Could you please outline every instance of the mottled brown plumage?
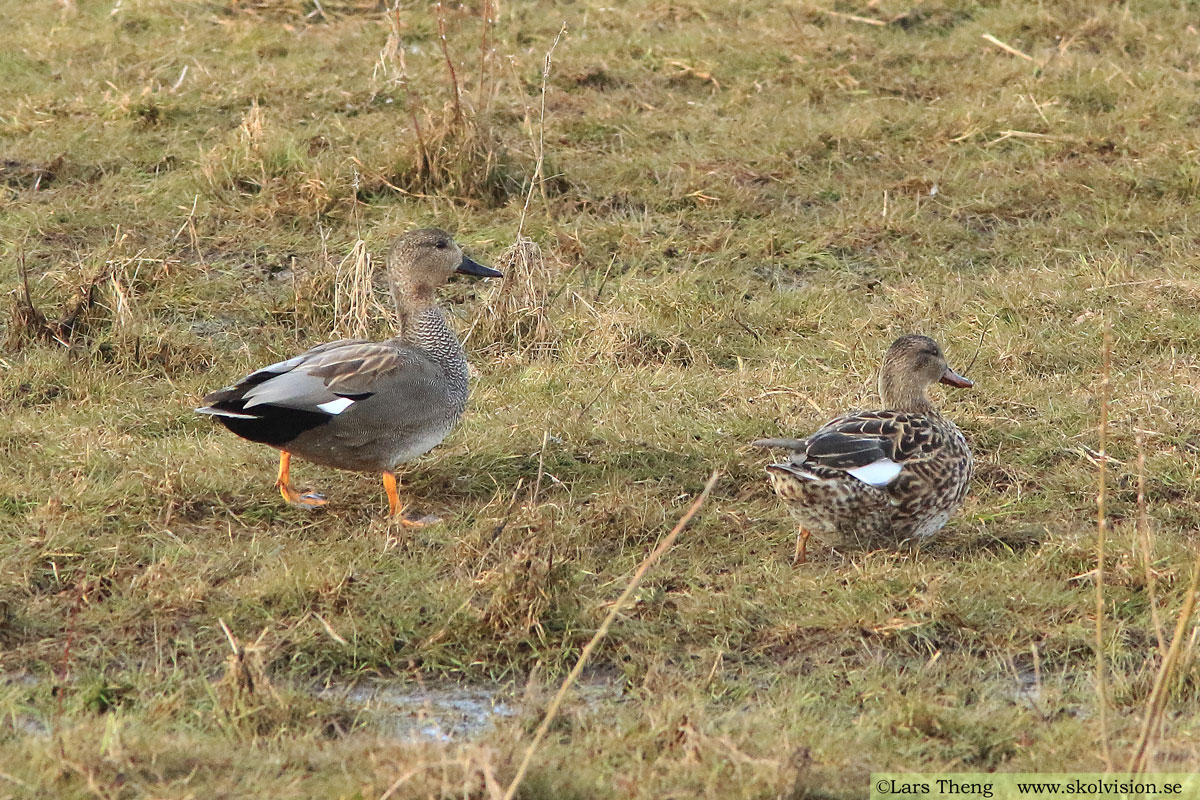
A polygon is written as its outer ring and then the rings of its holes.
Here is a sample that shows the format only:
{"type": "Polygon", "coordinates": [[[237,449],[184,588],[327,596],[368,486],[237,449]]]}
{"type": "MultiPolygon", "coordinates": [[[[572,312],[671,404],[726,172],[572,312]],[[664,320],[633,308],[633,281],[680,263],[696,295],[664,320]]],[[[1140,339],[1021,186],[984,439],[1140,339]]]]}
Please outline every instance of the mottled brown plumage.
{"type": "Polygon", "coordinates": [[[878,384],[885,410],[855,412],[834,419],[805,440],[771,439],[755,441],[756,446],[786,448],[793,452],[787,461],[766,467],[776,493],[786,503],[800,527],[795,562],[804,563],[806,540],[811,533],[830,544],[869,546],[926,537],[941,529],[966,496],[973,469],[972,454],[960,430],[930,404],[926,388],[938,381],[962,388],[973,384],[949,368],[938,344],[926,336],[909,335],[898,338],[885,355],[878,384]]]}

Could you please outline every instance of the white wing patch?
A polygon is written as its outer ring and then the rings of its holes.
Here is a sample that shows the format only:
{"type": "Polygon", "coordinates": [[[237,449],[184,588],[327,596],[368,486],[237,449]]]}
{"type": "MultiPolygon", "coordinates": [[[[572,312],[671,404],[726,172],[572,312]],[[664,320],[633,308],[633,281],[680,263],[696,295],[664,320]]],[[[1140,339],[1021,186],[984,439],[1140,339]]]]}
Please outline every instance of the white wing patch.
{"type": "Polygon", "coordinates": [[[318,404],[316,407],[321,410],[332,415],[336,415],[341,413],[353,404],[355,401],[349,398],[339,397],[338,399],[318,404]]]}
{"type": "Polygon", "coordinates": [[[903,468],[901,465],[885,457],[877,460],[867,465],[847,470],[848,473],[864,483],[874,486],[883,486],[888,484],[899,475],[903,468]]]}

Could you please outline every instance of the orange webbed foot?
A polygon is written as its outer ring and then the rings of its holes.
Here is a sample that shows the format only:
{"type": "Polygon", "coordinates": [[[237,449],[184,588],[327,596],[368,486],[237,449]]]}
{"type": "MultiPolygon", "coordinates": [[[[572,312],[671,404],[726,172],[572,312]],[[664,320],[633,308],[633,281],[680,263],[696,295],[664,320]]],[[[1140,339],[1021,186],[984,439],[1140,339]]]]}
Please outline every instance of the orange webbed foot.
{"type": "Polygon", "coordinates": [[[428,515],[418,518],[411,518],[404,514],[405,504],[400,500],[398,492],[398,482],[394,473],[388,471],[382,473],[383,482],[389,503],[389,509],[387,515],[388,520],[411,529],[420,529],[442,521],[438,516],[428,515]]]}
{"type": "Polygon", "coordinates": [[[281,450],[279,470],[276,485],[285,501],[291,505],[309,511],[315,510],[324,507],[328,502],[323,494],[316,492],[301,493],[291,487],[290,480],[290,453],[281,450]]]}

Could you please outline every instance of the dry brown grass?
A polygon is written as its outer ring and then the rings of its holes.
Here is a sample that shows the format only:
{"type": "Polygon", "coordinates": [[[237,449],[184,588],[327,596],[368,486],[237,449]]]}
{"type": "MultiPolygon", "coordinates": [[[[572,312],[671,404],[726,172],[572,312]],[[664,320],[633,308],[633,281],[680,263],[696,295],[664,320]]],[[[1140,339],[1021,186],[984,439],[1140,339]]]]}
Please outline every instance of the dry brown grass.
{"type": "Polygon", "coordinates": [[[467,334],[467,341],[493,357],[515,356],[529,358],[553,358],[558,352],[558,333],[553,322],[552,301],[562,284],[546,260],[540,247],[530,239],[520,238],[494,259],[493,266],[505,275],[486,297],[467,334]]]}
{"type": "Polygon", "coordinates": [[[252,644],[242,645],[223,621],[219,620],[220,628],[227,638],[231,651],[226,660],[224,675],[215,684],[215,708],[224,725],[234,730],[244,729],[256,732],[276,721],[269,717],[278,717],[286,708],[285,702],[276,690],[269,677],[266,666],[269,655],[268,630],[264,628],[252,644]]]}
{"type": "Polygon", "coordinates": [[[1103,322],[1103,343],[1099,390],[1100,419],[1098,429],[1099,450],[1096,457],[1098,474],[1097,510],[1096,563],[1094,580],[1095,592],[1095,625],[1096,689],[1097,693],[1100,741],[1107,771],[1112,771],[1112,757],[1108,719],[1109,709],[1108,682],[1105,655],[1103,627],[1105,616],[1104,580],[1105,572],[1105,544],[1108,537],[1108,521],[1106,516],[1109,419],[1109,410],[1111,387],[1111,360],[1112,340],[1110,324],[1106,318],[1103,322]]]}
{"type": "Polygon", "coordinates": [[[1175,629],[1167,653],[1162,657],[1160,666],[1155,678],[1153,688],[1147,700],[1141,728],[1128,768],[1131,773],[1145,772],[1151,765],[1153,748],[1161,732],[1168,701],[1179,677],[1181,664],[1190,662],[1196,641],[1196,628],[1189,636],[1188,631],[1196,605],[1197,593],[1200,588],[1200,554],[1192,567],[1192,577],[1179,612],[1175,629]]]}
{"type": "Polygon", "coordinates": [[[388,297],[386,288],[378,286],[381,282],[375,274],[375,263],[367,249],[366,242],[360,239],[355,241],[346,256],[338,263],[333,275],[334,291],[333,306],[334,332],[340,338],[369,338],[379,327],[379,320],[387,320],[394,329],[394,310],[384,298],[388,297]]]}
{"type": "Polygon", "coordinates": [[[1195,763],[1200,730],[1192,565],[1200,516],[1200,470],[1192,422],[1200,417],[1200,271],[1194,21],[1178,3],[840,2],[824,12],[775,1],[588,5],[504,4],[214,3],[9,4],[0,77],[0,264],[26,317],[0,322],[15,345],[0,357],[0,792],[25,797],[494,797],[511,783],[544,704],[611,610],[618,614],[589,662],[616,695],[569,691],[519,786],[522,799],[860,797],[872,769],[1098,769],[1095,664],[1103,658],[1112,763],[1156,769],[1195,763]],[[502,285],[455,282],[444,295],[478,373],[462,425],[405,476],[404,489],[446,523],[399,538],[381,522],[377,479],[297,464],[297,478],[340,499],[326,514],[299,515],[272,492],[273,453],[215,429],[190,411],[207,390],[338,335],[387,335],[387,314],[372,305],[372,254],[394,233],[425,224],[453,230],[470,253],[511,273],[502,285]],[[958,365],[974,357],[975,392],[937,395],[977,452],[978,476],[964,511],[927,547],[819,557],[803,571],[790,568],[791,529],[746,441],[807,432],[843,409],[873,405],[878,357],[899,332],[932,333],[958,365]],[[472,742],[410,741],[339,687],[490,684],[504,703],[531,682],[529,707],[472,742]],[[670,555],[621,606],[613,597],[717,467],[727,474],[670,555]],[[1105,317],[1113,323],[1107,442],[1097,441],[1097,360],[1105,317]],[[1096,526],[1096,467],[1105,450],[1105,530],[1096,526]],[[100,278],[76,324],[58,323],[95,274],[100,278]],[[235,662],[219,619],[240,638],[235,662]]]}
{"type": "Polygon", "coordinates": [[[713,472],[703,489],[673,528],[640,563],[592,637],[583,648],[578,659],[546,709],[544,716],[526,750],[509,785],[503,795],[503,800],[513,800],[528,770],[534,754],[554,721],[566,695],[578,679],[594,651],[603,640],[614,622],[649,570],[672,546],[680,534],[704,504],[720,476],[720,472],[713,472]]]}
{"type": "Polygon", "coordinates": [[[493,24],[489,2],[482,3],[477,20],[480,31],[480,58],[473,76],[456,66],[447,32],[447,9],[439,2],[434,4],[438,44],[444,57],[445,99],[440,101],[438,92],[420,90],[410,75],[404,49],[406,25],[398,2],[387,12],[390,34],[379,56],[374,75],[378,91],[391,89],[403,95],[412,130],[404,151],[393,155],[390,162],[364,167],[363,192],[369,195],[388,190],[419,197],[442,196],[499,205],[522,190],[523,186],[533,179],[534,165],[501,134],[495,108],[502,89],[503,74],[494,62],[495,56],[487,41],[493,24]]]}
{"type": "Polygon", "coordinates": [[[19,257],[20,284],[13,296],[5,346],[7,350],[16,351],[30,343],[53,343],[70,349],[86,334],[89,323],[94,321],[98,295],[102,285],[111,280],[111,270],[107,264],[89,271],[81,265],[62,281],[69,284],[69,296],[62,304],[62,310],[48,318],[35,303],[24,264],[24,255],[19,257]]]}

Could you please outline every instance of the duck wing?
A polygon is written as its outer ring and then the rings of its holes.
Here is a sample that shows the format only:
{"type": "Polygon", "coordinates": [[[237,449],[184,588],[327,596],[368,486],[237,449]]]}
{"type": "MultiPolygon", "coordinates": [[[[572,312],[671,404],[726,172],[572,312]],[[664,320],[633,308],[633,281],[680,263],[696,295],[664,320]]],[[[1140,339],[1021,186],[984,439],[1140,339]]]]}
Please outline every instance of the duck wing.
{"type": "Polygon", "coordinates": [[[231,386],[209,394],[196,412],[215,416],[237,433],[246,438],[279,446],[305,431],[328,422],[369,397],[386,390],[396,399],[412,399],[411,408],[393,409],[400,420],[409,416],[426,417],[434,399],[430,393],[439,383],[439,368],[418,349],[396,342],[374,342],[359,340],[347,340],[318,346],[298,356],[257,370],[231,386]]]}
{"type": "Polygon", "coordinates": [[[761,440],[754,444],[770,447],[784,447],[793,451],[791,459],[785,464],[779,466],[809,479],[827,479],[841,474],[848,474],[869,485],[884,486],[893,482],[908,465],[932,455],[934,432],[930,421],[923,416],[891,411],[873,411],[850,414],[831,421],[806,440],[761,440]]]}

